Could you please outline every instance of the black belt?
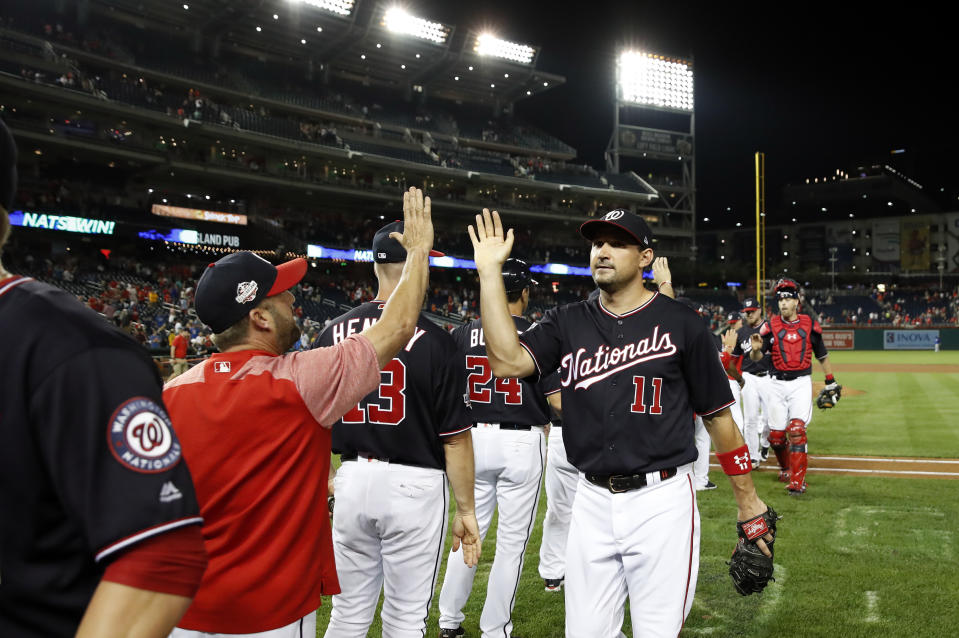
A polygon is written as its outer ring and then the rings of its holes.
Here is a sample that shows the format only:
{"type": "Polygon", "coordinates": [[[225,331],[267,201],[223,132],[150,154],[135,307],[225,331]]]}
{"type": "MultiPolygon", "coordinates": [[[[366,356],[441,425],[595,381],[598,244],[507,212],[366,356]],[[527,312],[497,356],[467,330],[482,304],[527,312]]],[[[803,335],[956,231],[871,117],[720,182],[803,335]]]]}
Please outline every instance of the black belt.
{"type": "MultiPolygon", "coordinates": [[[[645,487],[647,483],[646,473],[626,475],[591,474],[587,472],[584,476],[586,480],[598,486],[606,488],[612,493],[620,493],[645,487]]],[[[658,472],[662,481],[676,476],[677,472],[677,467],[660,470],[658,472]]]]}
{"type": "Polygon", "coordinates": [[[770,373],[767,371],[757,372],[753,372],[746,370],[742,372],[746,373],[759,377],[764,377],[768,375],[770,373]]]}
{"type": "Polygon", "coordinates": [[[776,371],[771,373],[771,375],[778,380],[782,380],[786,381],[793,380],[800,378],[804,376],[809,376],[811,373],[811,371],[799,372],[790,372],[780,371],[776,371]]]}
{"type": "MultiPolygon", "coordinates": [[[[511,423],[503,423],[501,422],[497,424],[499,429],[504,430],[521,430],[528,431],[537,426],[511,423]]],[[[476,423],[471,427],[478,427],[476,423]]]]}

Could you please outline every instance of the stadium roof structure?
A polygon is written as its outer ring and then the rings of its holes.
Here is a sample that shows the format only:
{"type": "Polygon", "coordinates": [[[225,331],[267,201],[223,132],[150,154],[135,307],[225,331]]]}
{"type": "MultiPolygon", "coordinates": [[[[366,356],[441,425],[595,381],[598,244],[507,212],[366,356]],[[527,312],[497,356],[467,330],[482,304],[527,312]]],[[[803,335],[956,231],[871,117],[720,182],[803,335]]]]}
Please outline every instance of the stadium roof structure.
{"type": "Polygon", "coordinates": [[[185,0],[175,3],[157,0],[90,0],[90,10],[143,28],[161,31],[176,30],[191,36],[194,43],[217,42],[217,47],[260,59],[311,65],[314,69],[370,86],[390,88],[400,91],[425,92],[432,97],[477,104],[507,105],[564,84],[565,77],[536,69],[539,48],[499,37],[430,20],[428,16],[416,16],[378,0],[185,0]]]}

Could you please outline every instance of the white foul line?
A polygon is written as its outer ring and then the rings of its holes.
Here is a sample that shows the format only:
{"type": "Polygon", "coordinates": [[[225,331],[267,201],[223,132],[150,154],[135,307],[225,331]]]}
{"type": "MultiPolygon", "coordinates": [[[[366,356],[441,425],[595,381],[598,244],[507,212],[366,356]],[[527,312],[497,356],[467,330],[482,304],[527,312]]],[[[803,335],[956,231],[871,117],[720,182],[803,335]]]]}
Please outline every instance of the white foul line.
{"type": "Polygon", "coordinates": [[[959,465],[959,460],[923,459],[890,458],[876,457],[855,457],[833,456],[814,456],[810,455],[810,459],[842,460],[866,462],[910,463],[925,463],[948,464],[959,465]]]}
{"type": "Polygon", "coordinates": [[[864,620],[867,623],[876,623],[880,620],[877,612],[878,594],[876,591],[865,591],[866,609],[866,614],[864,620]]]}
{"type": "MultiPolygon", "coordinates": [[[[900,474],[905,475],[940,476],[951,477],[959,477],[959,472],[939,472],[900,470],[870,469],[838,468],[825,468],[809,467],[806,471],[813,472],[820,471],[825,472],[848,473],[900,474]]],[[[717,463],[711,463],[709,467],[714,468],[722,467],[717,463]]]]}

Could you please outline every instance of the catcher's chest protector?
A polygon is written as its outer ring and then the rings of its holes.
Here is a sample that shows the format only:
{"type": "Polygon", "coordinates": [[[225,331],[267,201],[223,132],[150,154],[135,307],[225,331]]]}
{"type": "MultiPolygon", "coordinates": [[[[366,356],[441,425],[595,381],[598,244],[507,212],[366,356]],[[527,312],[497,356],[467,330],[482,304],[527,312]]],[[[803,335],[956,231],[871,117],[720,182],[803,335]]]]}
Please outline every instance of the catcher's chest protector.
{"type": "Polygon", "coordinates": [[[817,327],[809,315],[801,314],[796,322],[785,322],[778,314],[769,319],[769,325],[774,343],[772,350],[772,361],[776,369],[783,371],[800,371],[808,369],[811,365],[812,354],[811,334],[817,327]]]}

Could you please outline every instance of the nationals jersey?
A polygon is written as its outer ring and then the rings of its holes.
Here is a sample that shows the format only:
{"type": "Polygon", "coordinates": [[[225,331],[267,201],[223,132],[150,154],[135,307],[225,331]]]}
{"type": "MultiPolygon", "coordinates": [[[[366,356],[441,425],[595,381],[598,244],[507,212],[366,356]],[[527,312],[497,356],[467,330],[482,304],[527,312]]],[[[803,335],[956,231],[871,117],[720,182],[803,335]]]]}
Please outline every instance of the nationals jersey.
{"type": "Polygon", "coordinates": [[[806,314],[799,314],[794,321],[786,321],[779,315],[773,315],[770,319],[763,323],[759,332],[764,341],[763,348],[764,352],[771,352],[771,362],[777,376],[792,378],[811,374],[811,359],[814,353],[819,361],[829,355],[822,339],[822,330],[819,323],[806,314]]]}
{"type": "Polygon", "coordinates": [[[605,474],[634,474],[666,469],[692,462],[697,456],[694,438],[694,412],[705,417],[733,404],[732,394],[712,336],[696,312],[656,292],[641,306],[620,316],[604,308],[601,298],[566,305],[547,311],[543,319],[520,336],[520,343],[532,356],[540,373],[559,368],[564,422],[564,441],[570,462],[582,472],[605,474]]]}
{"type": "Polygon", "coordinates": [[[106,566],[122,552],[151,537],[187,525],[202,524],[193,484],[161,396],[161,380],[147,350],[62,290],[21,276],[0,279],[0,359],[4,368],[0,393],[0,604],[0,636],[73,636],[106,566]]]}
{"type": "Polygon", "coordinates": [[[733,356],[740,357],[741,364],[741,372],[749,373],[754,375],[763,376],[769,372],[770,368],[770,358],[768,354],[764,354],[763,358],[758,361],[754,361],[748,356],[752,349],[750,339],[752,334],[760,333],[761,329],[765,322],[761,322],[758,326],[752,326],[745,322],[737,331],[737,343],[733,351],[733,356]]]}
{"type": "MultiPolygon", "coordinates": [[[[461,356],[450,334],[421,314],[410,342],[381,370],[381,384],[334,424],[332,434],[332,451],[348,457],[359,454],[390,459],[391,462],[445,470],[445,458],[441,437],[459,434],[473,426],[464,395],[465,382],[461,356]]],[[[333,345],[373,325],[380,318],[385,302],[375,300],[363,304],[334,320],[318,337],[316,346],[333,345]]]]}
{"type": "MultiPolygon", "coordinates": [[[[479,423],[506,423],[520,425],[541,426],[549,422],[549,407],[545,396],[559,390],[558,375],[554,372],[538,380],[534,377],[523,379],[494,378],[487,356],[481,319],[477,319],[454,330],[452,336],[458,348],[463,351],[466,371],[466,385],[473,421],[479,423]]],[[[518,332],[522,333],[532,325],[527,319],[513,315],[512,319],[518,332]]]]}

